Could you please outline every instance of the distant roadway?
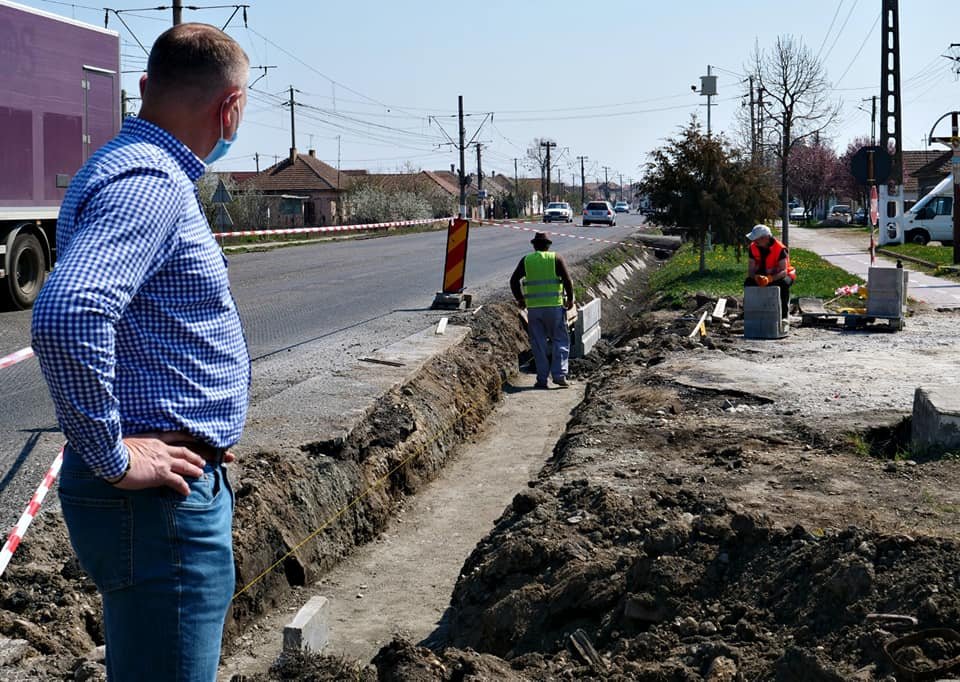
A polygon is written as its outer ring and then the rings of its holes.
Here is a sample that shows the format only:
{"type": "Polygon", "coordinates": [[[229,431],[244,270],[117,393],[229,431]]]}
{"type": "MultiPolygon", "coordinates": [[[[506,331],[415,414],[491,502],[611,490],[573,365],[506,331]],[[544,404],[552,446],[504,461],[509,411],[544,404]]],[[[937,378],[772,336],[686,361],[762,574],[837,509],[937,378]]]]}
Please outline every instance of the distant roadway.
{"type": "MultiPolygon", "coordinates": [[[[336,241],[230,255],[230,280],[241,312],[254,368],[253,400],[268,396],[303,378],[347,366],[363,355],[435,323],[441,314],[428,308],[441,283],[446,232],[430,232],[410,235],[336,241]]],[[[35,358],[0,371],[0,529],[12,526],[62,443],[52,406],[35,358]]],[[[529,242],[534,234],[503,227],[485,226],[470,229],[466,275],[467,292],[473,294],[475,308],[491,294],[507,287],[509,277],[518,260],[531,249],[529,242]]],[[[642,222],[641,216],[619,214],[617,227],[583,226],[576,224],[526,224],[530,228],[615,240],[631,235],[642,222]]],[[[30,311],[0,313],[0,357],[29,345],[30,311]]],[[[605,244],[554,236],[552,248],[573,261],[605,248],[605,244]]]]}

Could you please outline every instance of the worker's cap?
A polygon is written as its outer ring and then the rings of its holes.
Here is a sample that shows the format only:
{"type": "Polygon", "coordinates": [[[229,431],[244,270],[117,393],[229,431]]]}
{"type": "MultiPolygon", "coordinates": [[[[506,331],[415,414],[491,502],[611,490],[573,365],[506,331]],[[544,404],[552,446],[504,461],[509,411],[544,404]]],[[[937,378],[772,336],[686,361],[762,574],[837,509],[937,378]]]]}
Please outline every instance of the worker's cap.
{"type": "Polygon", "coordinates": [[[759,224],[754,226],[750,232],[746,236],[750,241],[754,241],[762,237],[771,237],[773,236],[770,228],[765,225],[759,224]]]}
{"type": "Polygon", "coordinates": [[[544,244],[549,246],[552,242],[549,238],[545,232],[537,232],[534,237],[531,241],[531,244],[544,244]]]}

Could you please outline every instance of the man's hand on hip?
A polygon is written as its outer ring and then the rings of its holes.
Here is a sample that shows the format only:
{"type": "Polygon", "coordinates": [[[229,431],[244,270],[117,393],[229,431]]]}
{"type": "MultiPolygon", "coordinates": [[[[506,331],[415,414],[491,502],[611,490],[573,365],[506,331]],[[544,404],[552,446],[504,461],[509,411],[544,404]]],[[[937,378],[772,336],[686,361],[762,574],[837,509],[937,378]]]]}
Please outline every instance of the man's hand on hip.
{"type": "Polygon", "coordinates": [[[166,486],[185,496],[189,495],[189,486],[185,478],[199,478],[203,475],[204,458],[183,445],[174,444],[183,441],[183,433],[159,432],[139,434],[122,439],[131,461],[129,471],[115,486],[124,490],[138,490],[166,486]]]}

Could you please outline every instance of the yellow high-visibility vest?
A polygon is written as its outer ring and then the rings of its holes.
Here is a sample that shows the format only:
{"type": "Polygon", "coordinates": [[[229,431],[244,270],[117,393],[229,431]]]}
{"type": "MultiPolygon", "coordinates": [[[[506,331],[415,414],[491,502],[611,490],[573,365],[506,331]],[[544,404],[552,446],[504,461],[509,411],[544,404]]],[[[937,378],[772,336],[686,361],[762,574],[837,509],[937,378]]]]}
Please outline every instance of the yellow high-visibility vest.
{"type": "Polygon", "coordinates": [[[545,251],[537,251],[526,256],[524,260],[525,275],[523,285],[524,296],[527,308],[555,307],[563,305],[563,284],[556,271],[556,253],[545,251]]]}

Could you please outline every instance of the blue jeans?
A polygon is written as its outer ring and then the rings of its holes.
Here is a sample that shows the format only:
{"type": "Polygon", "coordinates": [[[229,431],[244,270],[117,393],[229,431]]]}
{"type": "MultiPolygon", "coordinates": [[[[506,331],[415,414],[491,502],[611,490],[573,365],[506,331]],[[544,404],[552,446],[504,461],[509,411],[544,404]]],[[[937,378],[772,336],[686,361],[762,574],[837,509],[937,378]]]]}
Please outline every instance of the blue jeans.
{"type": "Polygon", "coordinates": [[[223,466],[206,466],[201,479],[188,479],[191,491],[186,499],[167,487],[132,492],[116,489],[95,476],[69,447],[65,453],[58,492],[71,543],[84,570],[90,575],[102,596],[108,678],[116,681],[212,682],[216,680],[224,622],[235,587],[231,526],[234,497],[223,466]]]}
{"type": "Polygon", "coordinates": [[[565,378],[567,374],[570,345],[569,333],[566,324],[566,311],[563,307],[528,308],[528,332],[537,372],[537,384],[545,385],[549,373],[555,380],[565,378]],[[552,343],[552,361],[548,359],[548,343],[552,343]]]}

